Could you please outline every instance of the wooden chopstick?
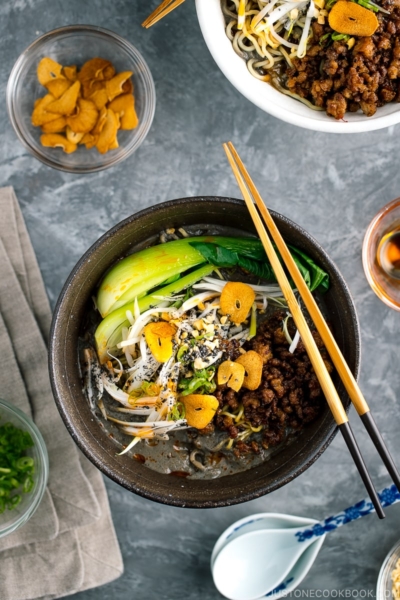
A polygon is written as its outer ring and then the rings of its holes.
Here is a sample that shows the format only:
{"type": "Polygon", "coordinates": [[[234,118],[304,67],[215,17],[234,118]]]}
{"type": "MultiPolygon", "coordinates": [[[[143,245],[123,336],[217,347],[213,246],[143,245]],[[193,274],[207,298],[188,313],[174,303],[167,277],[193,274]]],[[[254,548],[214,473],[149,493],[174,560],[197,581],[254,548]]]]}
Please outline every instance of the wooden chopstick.
{"type": "Polygon", "coordinates": [[[270,213],[264,203],[248,172],[232,143],[228,143],[229,148],[239,166],[240,170],[260,212],[289,272],[324,343],[351,400],[392,479],[400,492],[400,475],[371,413],[367,402],[364,397],[335,340],[314,298],[306,284],[295,262],[270,213]]]}
{"type": "Polygon", "coordinates": [[[233,154],[234,146],[230,143],[223,145],[229,162],[237,181],[259,236],[286,301],[309,357],[334,418],[343,436],[367,490],[379,518],[385,517],[380,501],[366,467],[349,423],[347,415],[306,321],[278,257],[257,210],[252,197],[239,169],[243,164],[237,153],[233,154]]]}
{"type": "Polygon", "coordinates": [[[160,20],[165,16],[171,12],[186,0],[164,0],[145,20],[142,24],[143,27],[148,28],[150,27],[160,20]]]}
{"type": "Polygon", "coordinates": [[[159,6],[148,16],[142,24],[143,27],[147,27],[151,21],[164,11],[163,10],[169,6],[173,0],[163,0],[159,6]]]}

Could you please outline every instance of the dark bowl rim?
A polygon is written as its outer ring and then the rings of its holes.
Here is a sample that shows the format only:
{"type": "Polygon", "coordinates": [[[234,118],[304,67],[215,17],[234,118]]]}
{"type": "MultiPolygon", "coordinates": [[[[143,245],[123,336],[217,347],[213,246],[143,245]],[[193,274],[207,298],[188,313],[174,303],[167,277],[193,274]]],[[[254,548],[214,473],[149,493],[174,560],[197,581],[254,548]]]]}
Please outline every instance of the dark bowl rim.
{"type": "MultiPolygon", "coordinates": [[[[165,496],[156,491],[143,490],[141,486],[123,479],[123,475],[117,473],[101,460],[100,456],[87,447],[80,439],[75,430],[73,421],[64,406],[58,391],[54,365],[57,357],[57,349],[54,342],[58,323],[58,316],[67,295],[75,278],[90,256],[110,238],[127,225],[144,217],[166,208],[194,202],[203,202],[230,203],[236,206],[245,206],[244,200],[220,196],[195,196],[166,201],[146,208],[131,215],[119,222],[103,234],[97,241],[92,244],[75,265],[67,279],[61,291],[55,306],[51,325],[48,358],[48,365],[52,390],[56,405],[67,429],[74,441],[87,458],[103,473],[112,480],[126,489],[144,498],[160,503],[178,507],[193,508],[213,508],[229,506],[246,502],[263,496],[276,490],[292,481],[308,469],[325,451],[337,434],[338,428],[334,422],[321,445],[317,448],[316,452],[293,473],[287,476],[284,482],[278,482],[247,492],[241,492],[238,496],[228,500],[206,500],[196,501],[190,500],[182,504],[181,500],[165,496]]],[[[335,263],[315,238],[299,225],[284,215],[270,209],[271,216],[276,216],[295,230],[313,244],[328,263],[335,274],[344,293],[354,326],[355,342],[355,361],[353,375],[357,381],[360,372],[361,350],[361,338],[359,321],[354,302],[347,284],[335,263]]],[[[351,405],[348,396],[344,406],[347,414],[351,405]]]]}

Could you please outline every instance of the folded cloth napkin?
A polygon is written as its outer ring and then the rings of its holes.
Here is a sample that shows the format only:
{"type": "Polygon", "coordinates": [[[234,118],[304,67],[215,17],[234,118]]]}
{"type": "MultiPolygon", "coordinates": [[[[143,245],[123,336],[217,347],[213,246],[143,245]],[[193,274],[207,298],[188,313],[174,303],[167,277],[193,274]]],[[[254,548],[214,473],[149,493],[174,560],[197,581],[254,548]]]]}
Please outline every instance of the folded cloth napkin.
{"type": "Polygon", "coordinates": [[[22,600],[58,598],[112,581],[123,572],[123,564],[110,513],[106,491],[101,474],[78,450],[64,427],[55,405],[50,386],[47,368],[47,351],[46,346],[51,318],[50,308],[32,245],[13,188],[0,188],[0,346],[2,350],[2,368],[0,372],[0,396],[32,417],[42,434],[49,454],[50,470],[48,486],[40,506],[29,522],[19,530],[0,540],[0,600],[22,600]]]}

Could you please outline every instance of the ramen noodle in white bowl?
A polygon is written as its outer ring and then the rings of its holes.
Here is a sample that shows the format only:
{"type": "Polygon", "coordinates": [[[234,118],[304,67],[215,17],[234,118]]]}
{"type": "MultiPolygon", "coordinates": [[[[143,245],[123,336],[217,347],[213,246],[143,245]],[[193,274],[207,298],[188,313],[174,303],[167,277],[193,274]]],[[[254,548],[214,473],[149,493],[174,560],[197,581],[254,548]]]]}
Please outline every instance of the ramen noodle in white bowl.
{"type": "MultiPolygon", "coordinates": [[[[255,25],[255,29],[265,27],[270,15],[273,22],[267,33],[267,38],[277,41],[287,38],[293,48],[282,43],[275,47],[249,33],[254,39],[237,39],[237,27],[230,23],[239,12],[240,0],[234,2],[217,0],[196,0],[197,13],[204,38],[211,53],[220,68],[235,87],[253,103],[268,113],[289,123],[318,131],[338,133],[354,133],[374,130],[392,125],[400,121],[400,114],[397,98],[397,75],[393,68],[387,78],[390,84],[376,88],[378,99],[368,95],[372,84],[362,88],[364,96],[354,94],[348,100],[344,95],[345,113],[332,104],[331,115],[326,113],[326,106],[320,106],[312,95],[308,95],[306,104],[282,92],[282,79],[277,78],[280,90],[272,85],[274,77],[269,78],[271,62],[278,66],[284,60],[289,68],[288,61],[305,60],[312,44],[311,32],[318,26],[324,29],[318,40],[325,37],[327,29],[332,37],[323,39],[323,44],[328,43],[328,49],[340,50],[341,45],[346,44],[346,53],[353,55],[355,46],[362,39],[384,44],[393,44],[385,52],[395,54],[394,44],[399,44],[396,37],[380,27],[375,36],[360,38],[339,33],[329,29],[327,9],[318,7],[314,0],[296,3],[286,2],[289,6],[284,6],[285,0],[277,0],[276,6],[270,7],[274,0],[269,2],[250,0],[246,1],[246,10],[260,13],[267,7],[271,8],[269,15],[255,25]],[[287,33],[294,16],[298,33],[297,40],[291,40],[287,33]],[[306,56],[303,56],[304,44],[299,31],[306,28],[306,56]],[[264,55],[254,51],[256,41],[264,55]],[[276,10],[284,11],[290,8],[281,18],[276,10]],[[247,52],[243,49],[243,44],[254,48],[247,52]],[[316,111],[308,103],[315,104],[314,108],[324,108],[316,111]],[[239,56],[234,46],[244,54],[239,56]],[[387,35],[389,42],[381,41],[387,35]],[[325,20],[325,24],[319,24],[318,20],[325,20]],[[344,118],[334,118],[344,113],[344,118]],[[377,109],[373,114],[374,102],[377,109]]],[[[387,24],[389,20],[384,2],[372,10],[365,8],[365,4],[372,7],[370,0],[359,0],[358,8],[372,14],[371,18],[387,24]]],[[[299,72],[293,74],[292,88],[284,91],[300,95],[304,93],[298,78],[299,72]]],[[[366,45],[364,49],[358,45],[357,52],[368,63],[365,53],[374,49],[366,45]]],[[[326,74],[318,76],[318,80],[332,79],[335,86],[335,76],[326,74]]],[[[332,102],[343,102],[331,88],[332,102]]],[[[246,17],[248,25],[257,15],[250,14],[246,17]]],[[[392,57],[387,68],[394,67],[392,57]]],[[[318,0],[318,4],[325,5],[324,0],[318,0]]]]}

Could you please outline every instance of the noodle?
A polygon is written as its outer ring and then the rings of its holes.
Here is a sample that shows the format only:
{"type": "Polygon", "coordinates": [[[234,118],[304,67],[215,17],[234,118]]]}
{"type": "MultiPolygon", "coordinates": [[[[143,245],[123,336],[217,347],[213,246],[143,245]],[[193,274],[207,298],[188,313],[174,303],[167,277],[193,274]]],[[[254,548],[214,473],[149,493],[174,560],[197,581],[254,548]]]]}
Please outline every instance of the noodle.
{"type": "Polygon", "coordinates": [[[314,0],[301,0],[297,2],[290,0],[244,0],[221,0],[223,13],[229,18],[226,25],[226,35],[232,43],[235,52],[246,61],[247,67],[252,76],[262,81],[269,82],[279,91],[303,103],[314,110],[323,110],[301,96],[286,89],[284,82],[285,69],[294,67],[292,60],[295,56],[304,56],[309,36],[309,32],[312,19],[318,16],[318,11],[315,7],[314,0]],[[239,24],[239,5],[241,9],[241,15],[239,24]]]}
{"type": "Polygon", "coordinates": [[[238,45],[238,41],[240,36],[241,36],[241,32],[239,30],[235,35],[232,43],[235,51],[241,58],[245,58],[245,55],[241,50],[238,45]]]}
{"type": "Polygon", "coordinates": [[[290,68],[293,68],[293,64],[289,56],[284,48],[282,46],[281,51],[285,58],[290,68]]]}
{"type": "Polygon", "coordinates": [[[271,80],[271,75],[267,74],[268,75],[260,75],[260,74],[254,67],[254,63],[258,60],[256,59],[251,59],[247,61],[247,66],[250,73],[256,78],[267,82],[271,80]]]}
{"type": "Polygon", "coordinates": [[[226,33],[231,42],[233,42],[235,36],[232,32],[232,27],[236,25],[236,21],[235,20],[231,20],[233,21],[230,21],[226,28],[226,33]]]}

